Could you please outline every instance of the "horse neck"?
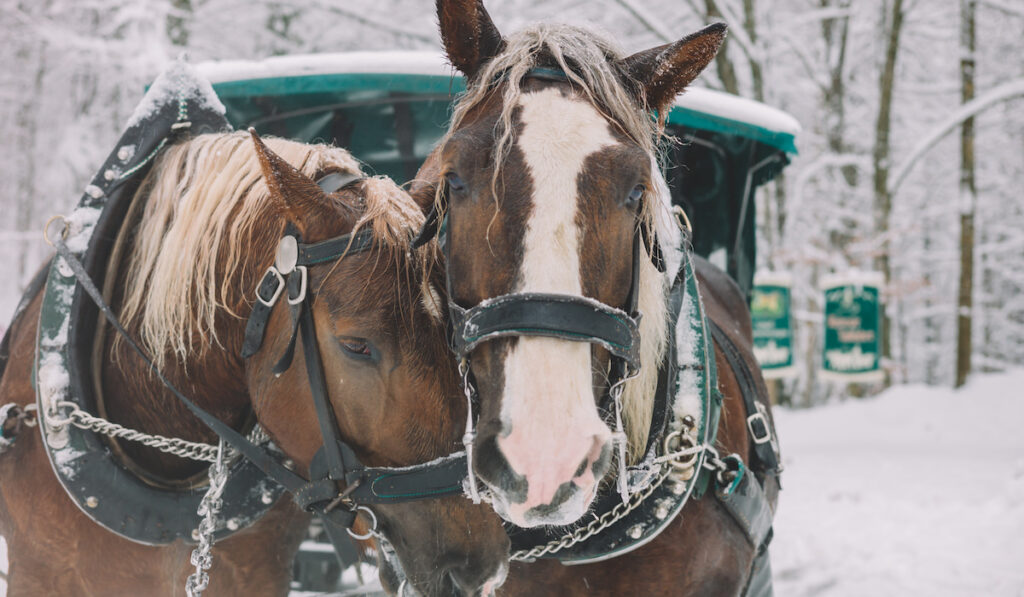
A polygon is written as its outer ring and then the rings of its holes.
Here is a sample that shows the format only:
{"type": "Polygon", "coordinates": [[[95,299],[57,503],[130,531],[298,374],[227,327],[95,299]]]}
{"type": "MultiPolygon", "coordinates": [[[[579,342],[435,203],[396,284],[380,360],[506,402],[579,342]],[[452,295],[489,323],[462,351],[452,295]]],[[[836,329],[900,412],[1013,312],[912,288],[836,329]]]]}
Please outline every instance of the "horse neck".
{"type": "MultiPolygon", "coordinates": [[[[207,343],[203,350],[187,356],[184,362],[168,354],[162,373],[180,391],[198,405],[238,430],[250,415],[250,398],[245,379],[245,363],[240,355],[247,315],[251,308],[244,296],[255,289],[267,263],[242,263],[233,277],[231,296],[223,296],[225,304],[242,318],[230,314],[222,309],[217,314],[215,324],[217,343],[207,343]]],[[[103,401],[108,418],[120,424],[149,433],[207,443],[217,443],[217,436],[197,419],[124,342],[115,342],[109,329],[105,342],[102,370],[103,401]]],[[[201,470],[201,465],[164,454],[131,442],[123,442],[121,446],[129,457],[146,470],[157,471],[164,477],[182,478],[201,470]]],[[[125,257],[120,265],[111,304],[115,312],[120,312],[129,260],[125,257]]],[[[255,256],[273,255],[273,242],[270,238],[254,237],[249,240],[247,254],[255,256]]],[[[134,338],[140,338],[138,320],[127,323],[127,331],[134,338]]]]}

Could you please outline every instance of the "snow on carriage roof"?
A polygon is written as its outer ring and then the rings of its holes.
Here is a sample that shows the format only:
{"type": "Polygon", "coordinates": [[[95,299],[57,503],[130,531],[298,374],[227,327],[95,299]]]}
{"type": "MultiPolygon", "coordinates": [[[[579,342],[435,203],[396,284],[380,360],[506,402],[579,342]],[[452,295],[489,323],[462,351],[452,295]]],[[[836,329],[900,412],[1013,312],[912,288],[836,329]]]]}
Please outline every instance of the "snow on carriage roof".
{"type": "MultiPolygon", "coordinates": [[[[242,91],[239,85],[261,82],[260,93],[271,93],[268,89],[276,88],[279,94],[285,92],[285,86],[267,87],[266,81],[273,80],[359,74],[414,75],[444,78],[444,87],[436,91],[461,91],[461,77],[442,54],[426,51],[391,51],[387,52],[355,52],[271,57],[260,61],[218,61],[201,63],[197,67],[200,73],[210,80],[220,94],[242,91]],[[452,79],[459,80],[459,85],[452,85],[452,79]]],[[[801,129],[797,120],[786,112],[755,101],[717,91],[696,87],[688,90],[678,98],[669,121],[696,128],[746,136],[795,154],[795,138],[801,129]]],[[[309,86],[303,85],[302,90],[310,91],[309,86]]]]}

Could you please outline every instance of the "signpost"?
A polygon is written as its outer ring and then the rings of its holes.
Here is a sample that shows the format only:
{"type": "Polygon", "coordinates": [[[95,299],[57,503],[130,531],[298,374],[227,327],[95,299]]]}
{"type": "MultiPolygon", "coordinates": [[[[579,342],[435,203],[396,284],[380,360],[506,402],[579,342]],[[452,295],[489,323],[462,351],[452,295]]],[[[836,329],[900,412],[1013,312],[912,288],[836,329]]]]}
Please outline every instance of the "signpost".
{"type": "Polygon", "coordinates": [[[784,272],[760,272],[755,276],[751,304],[751,311],[754,340],[754,352],[763,372],[765,379],[778,379],[795,375],[793,343],[793,321],[791,313],[791,276],[784,272]]]}
{"type": "Polygon", "coordinates": [[[867,383],[884,381],[884,374],[880,365],[880,288],[883,282],[882,274],[875,272],[849,272],[827,276],[821,284],[824,295],[824,337],[822,359],[822,378],[839,381],[867,383]]]}

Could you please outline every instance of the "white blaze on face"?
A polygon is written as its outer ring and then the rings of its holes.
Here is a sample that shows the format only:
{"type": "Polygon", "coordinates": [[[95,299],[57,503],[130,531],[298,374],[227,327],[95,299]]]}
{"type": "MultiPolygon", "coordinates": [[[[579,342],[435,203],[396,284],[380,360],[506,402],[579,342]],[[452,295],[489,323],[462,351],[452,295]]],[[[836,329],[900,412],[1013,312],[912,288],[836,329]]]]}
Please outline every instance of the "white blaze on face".
{"type": "MultiPolygon", "coordinates": [[[[528,480],[528,496],[524,504],[508,504],[507,513],[516,520],[529,508],[550,503],[558,487],[572,480],[585,458],[596,459],[611,433],[598,416],[592,384],[590,344],[555,339],[520,337],[504,362],[504,391],[501,415],[504,426],[512,432],[506,437],[499,437],[499,447],[513,470],[528,480]]],[[[517,140],[532,179],[533,190],[532,203],[523,241],[524,253],[517,292],[536,292],[581,295],[580,262],[581,231],[577,223],[578,203],[577,180],[587,156],[616,143],[608,124],[589,103],[567,98],[554,88],[523,95],[520,103],[523,128],[517,140]]],[[[589,465],[576,480],[582,499],[570,500],[565,506],[579,512],[563,512],[569,523],[583,513],[597,484],[589,465]]]]}

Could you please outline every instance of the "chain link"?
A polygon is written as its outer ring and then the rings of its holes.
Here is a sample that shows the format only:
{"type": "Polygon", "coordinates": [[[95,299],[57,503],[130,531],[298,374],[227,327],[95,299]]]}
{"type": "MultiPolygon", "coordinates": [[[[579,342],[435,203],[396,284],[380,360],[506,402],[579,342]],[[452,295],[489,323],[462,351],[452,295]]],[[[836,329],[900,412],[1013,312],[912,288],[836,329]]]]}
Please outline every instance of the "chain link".
{"type": "Polygon", "coordinates": [[[212,564],[212,549],[217,523],[217,516],[222,506],[222,496],[228,477],[228,471],[225,461],[226,447],[222,439],[216,448],[217,452],[215,459],[209,470],[209,486],[200,503],[197,512],[202,517],[198,530],[198,544],[191,554],[190,561],[196,571],[188,577],[185,588],[188,597],[200,597],[209,584],[209,576],[207,572],[212,564]]]}
{"type": "Polygon", "coordinates": [[[511,556],[512,561],[529,562],[546,555],[559,552],[602,532],[625,517],[640,506],[648,497],[679,469],[671,465],[679,458],[690,458],[702,452],[713,454],[718,462],[723,464],[717,457],[717,452],[711,445],[703,445],[674,452],[657,459],[656,463],[664,463],[657,477],[644,489],[631,495],[628,500],[617,503],[614,508],[598,517],[585,526],[542,545],[536,546],[528,550],[515,551],[511,556]]]}
{"type": "Polygon", "coordinates": [[[617,503],[613,509],[596,518],[587,525],[556,539],[528,550],[515,551],[511,556],[512,561],[523,561],[528,562],[545,555],[552,554],[584,541],[606,529],[623,518],[642,504],[671,474],[672,468],[668,466],[664,466],[658,476],[647,488],[630,496],[628,501],[617,503]]]}
{"type": "MultiPolygon", "coordinates": [[[[180,457],[193,460],[213,463],[217,461],[219,446],[215,445],[144,433],[95,416],[82,409],[74,402],[64,400],[57,402],[57,409],[67,409],[64,415],[48,414],[47,424],[54,429],[67,424],[71,424],[78,428],[94,432],[114,438],[137,442],[149,447],[180,457]]],[[[247,438],[255,444],[261,444],[269,439],[261,426],[255,425],[247,438]]],[[[230,459],[234,454],[234,450],[228,447],[226,456],[230,459]]]]}

